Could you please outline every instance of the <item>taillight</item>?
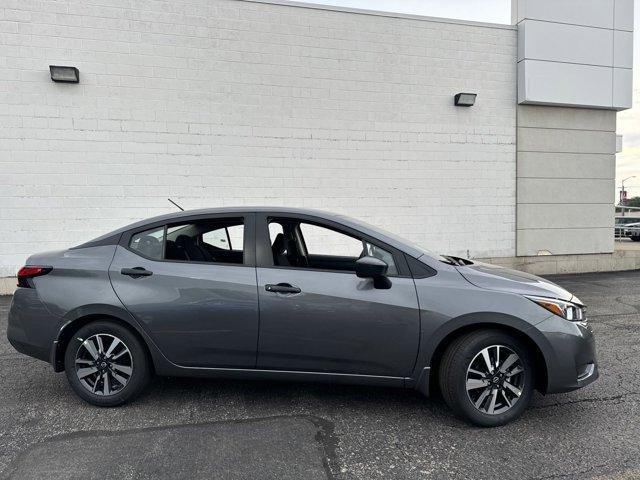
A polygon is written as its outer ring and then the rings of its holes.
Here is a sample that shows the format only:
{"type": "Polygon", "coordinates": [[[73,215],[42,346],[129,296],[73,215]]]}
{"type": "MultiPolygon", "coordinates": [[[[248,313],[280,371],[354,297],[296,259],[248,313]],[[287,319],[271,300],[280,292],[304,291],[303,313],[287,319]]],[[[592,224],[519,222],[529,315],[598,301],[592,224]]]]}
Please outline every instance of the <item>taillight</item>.
{"type": "Polygon", "coordinates": [[[38,276],[44,275],[48,273],[53,269],[49,266],[39,266],[27,265],[20,268],[17,274],[18,282],[17,286],[27,288],[31,288],[32,286],[28,281],[28,279],[38,276]]]}

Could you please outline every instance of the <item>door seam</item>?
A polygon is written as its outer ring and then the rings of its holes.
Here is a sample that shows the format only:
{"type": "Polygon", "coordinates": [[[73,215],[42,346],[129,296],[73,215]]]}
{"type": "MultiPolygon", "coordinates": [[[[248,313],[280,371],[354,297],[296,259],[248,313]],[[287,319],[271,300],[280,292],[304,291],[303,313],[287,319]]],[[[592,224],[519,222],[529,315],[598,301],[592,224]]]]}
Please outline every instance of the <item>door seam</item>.
{"type": "Polygon", "coordinates": [[[260,302],[259,287],[257,271],[257,267],[254,267],[254,270],[256,282],[257,306],[257,316],[258,314],[257,321],[258,325],[257,332],[256,347],[254,364],[253,369],[257,369],[258,360],[259,352],[259,347],[261,327],[261,315],[260,302]]]}
{"type": "Polygon", "coordinates": [[[260,296],[257,268],[258,268],[257,247],[258,240],[257,223],[257,216],[255,212],[252,216],[253,228],[253,245],[252,245],[254,253],[254,269],[256,285],[257,317],[257,325],[256,346],[254,364],[253,368],[257,369],[259,354],[259,350],[261,327],[261,319],[260,296]]]}

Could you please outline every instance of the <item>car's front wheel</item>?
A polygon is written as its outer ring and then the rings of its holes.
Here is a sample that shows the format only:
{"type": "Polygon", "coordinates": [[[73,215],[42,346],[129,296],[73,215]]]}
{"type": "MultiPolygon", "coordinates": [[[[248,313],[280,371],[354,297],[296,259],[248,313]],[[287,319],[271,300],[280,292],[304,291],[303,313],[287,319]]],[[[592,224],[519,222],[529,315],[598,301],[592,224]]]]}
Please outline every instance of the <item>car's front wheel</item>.
{"type": "Polygon", "coordinates": [[[97,321],[84,326],[78,330],[67,346],[65,357],[65,369],[68,380],[75,393],[88,402],[94,405],[108,407],[120,405],[129,402],[139,395],[147,385],[150,378],[150,369],[146,351],[138,338],[128,329],[116,323],[105,321],[97,321]]]}
{"type": "Polygon", "coordinates": [[[441,391],[445,401],[456,414],[479,426],[488,427],[503,425],[520,416],[530,402],[534,387],[534,367],[529,350],[520,340],[499,330],[479,330],[463,335],[451,343],[445,352],[440,365],[439,378],[441,391]]]}

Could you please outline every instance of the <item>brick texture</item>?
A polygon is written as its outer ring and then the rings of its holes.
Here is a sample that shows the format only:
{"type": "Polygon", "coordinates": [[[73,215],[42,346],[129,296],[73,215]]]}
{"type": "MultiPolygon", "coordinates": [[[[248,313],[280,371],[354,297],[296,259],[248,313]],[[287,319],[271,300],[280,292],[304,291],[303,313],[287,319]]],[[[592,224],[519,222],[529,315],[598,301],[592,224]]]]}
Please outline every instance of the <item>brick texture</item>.
{"type": "Polygon", "coordinates": [[[312,207],[349,214],[382,226],[434,250],[477,257],[515,256],[516,31],[508,28],[362,14],[233,0],[68,0],[3,0],[0,10],[0,276],[9,276],[33,252],[72,246],[134,220],[173,210],[166,198],[171,197],[187,208],[258,204],[312,207]],[[78,66],[81,80],[79,85],[55,84],[49,80],[49,64],[78,66]],[[479,93],[476,107],[453,107],[453,94],[462,91],[479,93]]]}

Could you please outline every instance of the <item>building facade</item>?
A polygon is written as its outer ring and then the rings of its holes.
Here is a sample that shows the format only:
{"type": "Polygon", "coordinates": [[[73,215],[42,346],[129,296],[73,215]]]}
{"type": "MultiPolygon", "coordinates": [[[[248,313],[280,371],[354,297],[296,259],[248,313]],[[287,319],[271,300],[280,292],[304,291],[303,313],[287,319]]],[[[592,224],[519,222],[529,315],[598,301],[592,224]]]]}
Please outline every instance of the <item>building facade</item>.
{"type": "Polygon", "coordinates": [[[10,277],[32,252],[76,245],[129,222],[173,210],[169,197],[186,208],[238,205],[276,205],[312,207],[348,214],[387,228],[433,250],[477,258],[512,259],[537,255],[611,254],[613,250],[613,207],[615,159],[615,111],[630,107],[633,0],[591,0],[587,9],[580,0],[516,0],[513,7],[514,25],[498,25],[273,1],[203,0],[124,2],[6,0],[0,10],[0,225],[0,277],[10,277]],[[67,65],[79,68],[79,84],[52,83],[48,65],[67,65]],[[474,107],[454,106],[455,93],[477,93],[474,107]]]}

